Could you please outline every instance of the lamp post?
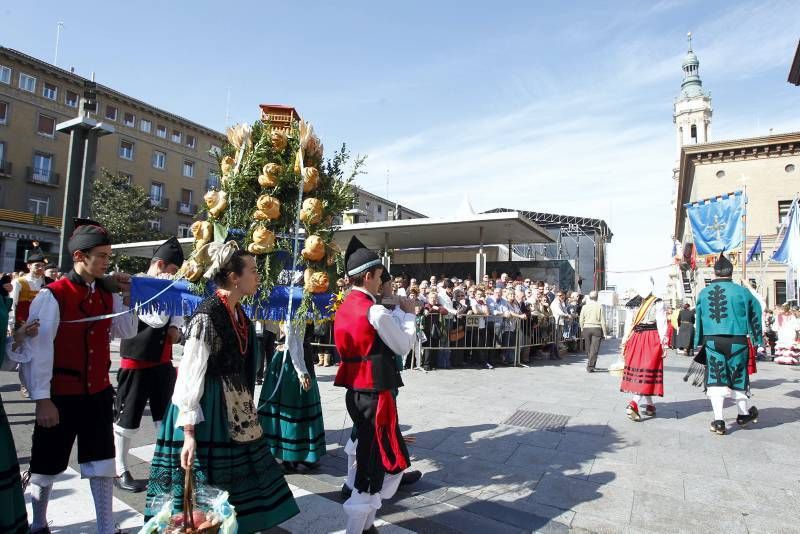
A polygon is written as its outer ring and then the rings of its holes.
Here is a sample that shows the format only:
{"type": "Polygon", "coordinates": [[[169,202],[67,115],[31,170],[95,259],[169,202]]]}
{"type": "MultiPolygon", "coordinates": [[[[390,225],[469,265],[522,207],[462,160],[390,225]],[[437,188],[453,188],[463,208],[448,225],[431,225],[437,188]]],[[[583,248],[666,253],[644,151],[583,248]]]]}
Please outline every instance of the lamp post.
{"type": "Polygon", "coordinates": [[[71,257],[68,250],[68,240],[74,230],[74,217],[89,217],[91,188],[94,181],[98,138],[115,133],[114,127],[92,118],[89,114],[97,111],[96,86],[93,74],[92,81],[84,81],[84,94],[80,101],[78,117],[58,124],[56,130],[70,134],[69,150],[62,216],[62,222],[59,251],[59,271],[64,272],[71,270],[71,257]]]}

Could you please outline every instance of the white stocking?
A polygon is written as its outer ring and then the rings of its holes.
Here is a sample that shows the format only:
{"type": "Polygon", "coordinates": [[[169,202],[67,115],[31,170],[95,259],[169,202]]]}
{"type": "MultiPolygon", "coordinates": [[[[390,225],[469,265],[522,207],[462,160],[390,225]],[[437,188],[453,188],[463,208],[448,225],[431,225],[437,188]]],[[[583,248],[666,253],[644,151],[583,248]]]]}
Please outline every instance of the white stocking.
{"type": "Polygon", "coordinates": [[[31,525],[31,530],[33,531],[47,527],[47,507],[49,502],[54,476],[33,474],[31,478],[30,487],[31,499],[32,503],[33,519],[31,525]]]}
{"type": "Polygon", "coordinates": [[[107,477],[92,477],[90,480],[90,485],[95,507],[98,534],[114,534],[115,530],[114,525],[112,508],[113,492],[112,479],[107,477]]]}
{"type": "Polygon", "coordinates": [[[115,456],[116,474],[120,477],[124,472],[129,471],[128,458],[128,453],[131,443],[131,438],[115,431],[114,436],[115,456]]]}
{"type": "Polygon", "coordinates": [[[736,402],[738,407],[739,415],[748,415],[748,407],[747,405],[748,403],[746,398],[739,398],[736,402]]]}
{"type": "Polygon", "coordinates": [[[724,397],[718,396],[710,396],[709,398],[711,402],[715,420],[723,420],[724,397]]]}
{"type": "Polygon", "coordinates": [[[344,449],[347,456],[347,477],[345,482],[349,489],[354,490],[355,486],[354,487],[357,463],[356,459],[357,441],[349,440],[348,441],[344,449]]]}

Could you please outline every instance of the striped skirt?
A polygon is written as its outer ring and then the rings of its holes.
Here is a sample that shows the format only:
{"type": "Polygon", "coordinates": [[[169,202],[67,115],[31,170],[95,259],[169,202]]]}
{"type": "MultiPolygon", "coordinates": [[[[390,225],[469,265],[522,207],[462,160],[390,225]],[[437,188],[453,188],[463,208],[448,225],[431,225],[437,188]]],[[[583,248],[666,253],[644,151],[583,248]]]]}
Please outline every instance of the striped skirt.
{"type": "MultiPolygon", "coordinates": [[[[195,437],[197,444],[194,470],[198,486],[205,484],[229,492],[229,503],[235,507],[240,534],[249,533],[268,529],[283,522],[297,514],[299,510],[284,478],[282,470],[273,457],[264,438],[244,445],[230,440],[222,387],[219,379],[206,375],[204,392],[200,402],[205,421],[195,426],[195,437]]],[[[179,412],[176,406],[170,405],[160,430],[151,467],[145,506],[145,516],[149,518],[159,511],[164,496],[173,496],[174,513],[182,511],[184,475],[180,465],[180,455],[184,437],[182,428],[174,427],[179,412]]]]}
{"type": "Polygon", "coordinates": [[[271,361],[258,404],[259,418],[271,451],[275,457],[285,461],[315,463],[326,453],[325,431],[319,390],[316,378],[311,378],[311,388],[304,392],[290,357],[282,351],[277,351],[271,361]],[[276,387],[281,368],[283,368],[281,382],[273,398],[268,400],[276,387]]]}
{"type": "Polygon", "coordinates": [[[1,399],[0,402],[0,533],[29,533],[25,503],[21,483],[20,470],[10,427],[1,399]]]}
{"type": "Polygon", "coordinates": [[[657,329],[648,329],[633,332],[627,342],[625,348],[625,364],[621,386],[621,391],[635,394],[663,396],[664,391],[663,382],[663,350],[657,329]]]}

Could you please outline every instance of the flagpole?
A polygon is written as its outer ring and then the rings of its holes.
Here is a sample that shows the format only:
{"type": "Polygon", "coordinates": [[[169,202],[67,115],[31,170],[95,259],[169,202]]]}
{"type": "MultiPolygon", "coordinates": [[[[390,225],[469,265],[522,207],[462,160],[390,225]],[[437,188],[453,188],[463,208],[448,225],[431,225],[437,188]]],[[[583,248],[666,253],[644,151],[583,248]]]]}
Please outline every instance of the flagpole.
{"type": "Polygon", "coordinates": [[[743,202],[744,206],[743,207],[742,221],[743,225],[742,242],[742,255],[741,259],[742,263],[742,278],[744,283],[747,284],[749,283],[747,279],[747,271],[746,266],[747,264],[746,251],[747,233],[746,235],[747,228],[747,224],[746,226],[747,219],[746,215],[747,211],[747,206],[746,183],[743,183],[743,193],[744,197],[743,202]]]}

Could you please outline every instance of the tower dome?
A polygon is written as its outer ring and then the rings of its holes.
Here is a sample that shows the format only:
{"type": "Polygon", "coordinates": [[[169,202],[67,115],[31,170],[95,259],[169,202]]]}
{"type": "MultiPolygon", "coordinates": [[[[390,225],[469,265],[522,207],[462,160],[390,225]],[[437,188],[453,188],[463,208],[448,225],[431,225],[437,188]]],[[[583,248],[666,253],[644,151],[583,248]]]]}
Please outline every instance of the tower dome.
{"type": "Polygon", "coordinates": [[[681,98],[691,98],[705,95],[702,88],[702,82],[699,76],[699,61],[692,49],[692,36],[690,31],[687,35],[688,43],[688,50],[682,64],[682,69],[684,73],[684,77],[681,86],[681,98]]]}

